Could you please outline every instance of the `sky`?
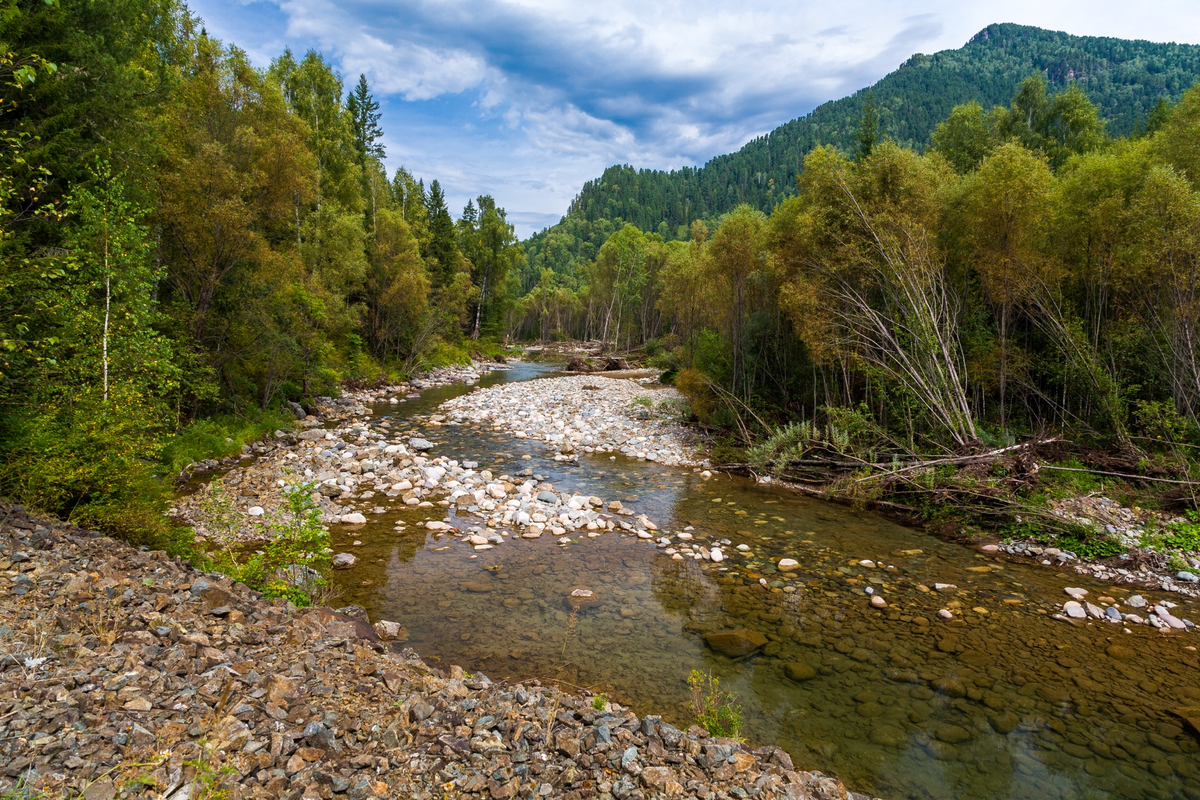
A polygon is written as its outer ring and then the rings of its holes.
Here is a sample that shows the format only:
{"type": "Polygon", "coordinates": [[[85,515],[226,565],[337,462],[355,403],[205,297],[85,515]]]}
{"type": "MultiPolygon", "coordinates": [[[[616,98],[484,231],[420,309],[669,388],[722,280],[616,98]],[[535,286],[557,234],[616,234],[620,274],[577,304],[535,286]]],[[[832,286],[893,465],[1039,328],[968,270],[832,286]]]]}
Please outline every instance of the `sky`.
{"type": "Polygon", "coordinates": [[[289,46],[297,55],[316,48],[341,72],[348,90],[364,73],[381,108],[388,169],[404,166],[427,183],[438,178],[455,213],[474,195],[492,194],[523,237],[557,222],[583,184],[614,163],[662,169],[701,164],[817,107],[875,82],[914,54],[960,47],[989,23],[1014,22],[1076,34],[1200,43],[1200,4],[1194,0],[991,0],[822,0],[724,0],[602,0],[204,0],[188,0],[211,34],[242,48],[261,67],[289,46]]]}

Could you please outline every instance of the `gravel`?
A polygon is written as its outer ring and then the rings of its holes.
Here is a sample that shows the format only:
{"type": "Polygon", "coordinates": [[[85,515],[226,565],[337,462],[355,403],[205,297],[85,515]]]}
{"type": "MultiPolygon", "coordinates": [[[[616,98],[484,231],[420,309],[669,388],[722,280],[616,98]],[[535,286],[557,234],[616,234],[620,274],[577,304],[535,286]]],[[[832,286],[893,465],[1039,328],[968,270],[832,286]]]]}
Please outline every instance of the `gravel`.
{"type": "Polygon", "coordinates": [[[361,608],[298,610],[285,600],[268,601],[218,575],[200,573],[161,552],[139,551],[98,534],[53,521],[32,518],[19,507],[0,503],[0,767],[0,793],[23,789],[55,797],[161,797],[176,800],[225,792],[229,798],[550,798],[742,797],[839,799],[857,797],[832,778],[795,770],[789,756],[779,748],[710,737],[697,727],[682,731],[651,715],[641,717],[613,702],[597,712],[591,699],[532,684],[504,685],[453,666],[439,671],[399,644],[407,635],[395,622],[368,624],[361,608]]]}

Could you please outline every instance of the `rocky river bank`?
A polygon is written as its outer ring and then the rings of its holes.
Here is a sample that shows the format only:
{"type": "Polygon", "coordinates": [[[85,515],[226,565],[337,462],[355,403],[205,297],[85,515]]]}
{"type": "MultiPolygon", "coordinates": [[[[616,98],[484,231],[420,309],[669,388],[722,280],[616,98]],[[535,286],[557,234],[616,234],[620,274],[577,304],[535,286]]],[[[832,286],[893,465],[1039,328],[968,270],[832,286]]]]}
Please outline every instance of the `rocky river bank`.
{"type": "MultiPolygon", "coordinates": [[[[737,688],[754,712],[747,723],[755,740],[784,745],[806,768],[826,770],[886,796],[921,796],[932,774],[921,758],[955,764],[957,788],[1020,782],[1023,797],[1102,779],[1120,782],[1122,797],[1136,797],[1144,779],[1168,789],[1190,770],[1190,696],[1178,684],[1195,659],[1186,613],[1144,588],[1077,586],[1053,552],[1006,553],[1013,543],[966,549],[809,501],[795,505],[776,489],[709,474],[703,468],[661,469],[659,453],[695,458],[683,428],[670,420],[669,392],[597,375],[524,381],[539,369],[445,402],[449,390],[414,399],[385,386],[346,404],[346,413],[260,444],[258,457],[224,477],[243,522],[240,538],[256,539],[282,485],[313,481],[338,554],[336,582],[350,601],[409,627],[397,632],[425,656],[484,670],[518,684],[535,674],[596,687],[683,726],[692,717],[677,706],[683,663],[760,678],[737,688]],[[876,760],[914,751],[922,755],[892,771],[876,760]],[[661,691],[640,690],[619,673],[626,671],[663,685],[661,691]],[[562,671],[576,613],[580,651],[562,671]],[[627,431],[654,421],[655,434],[632,444],[627,431]],[[1067,776],[1046,780],[1035,765],[1043,759],[1067,776]],[[1033,555],[1057,568],[1022,566],[1033,555]],[[1096,718],[1110,721],[1114,729],[1096,730],[1096,718]],[[1014,754],[1032,747],[1034,762],[1014,754]],[[1086,663],[1093,679],[1075,674],[1086,663]]],[[[207,488],[179,504],[182,517],[197,520],[207,488]]]]}
{"type": "Polygon", "coordinates": [[[495,684],[483,674],[430,668],[413,652],[386,645],[362,619],[321,608],[299,611],[283,600],[268,602],[216,575],[201,574],[159,552],[142,552],[98,534],[26,514],[21,507],[0,503],[0,788],[5,797],[162,798],[415,798],[656,798],[856,798],[834,779],[795,770],[786,752],[677,728],[652,715],[640,717],[614,703],[560,693],[535,684],[495,684]]]}

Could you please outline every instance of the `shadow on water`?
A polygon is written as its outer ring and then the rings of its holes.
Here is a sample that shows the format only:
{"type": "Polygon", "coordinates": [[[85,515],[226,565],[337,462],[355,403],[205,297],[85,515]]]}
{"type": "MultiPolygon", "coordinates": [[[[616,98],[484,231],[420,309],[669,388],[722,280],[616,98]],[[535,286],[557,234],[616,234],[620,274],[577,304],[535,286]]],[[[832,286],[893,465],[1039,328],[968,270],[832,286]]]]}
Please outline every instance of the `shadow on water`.
{"type": "MultiPolygon", "coordinates": [[[[742,698],[747,738],[787,748],[799,766],[829,771],[853,788],[887,798],[1200,798],[1197,739],[1175,711],[1200,704],[1200,663],[1189,635],[1166,636],[1144,627],[1125,634],[1121,625],[1098,623],[1079,628],[1052,618],[1068,584],[1122,600],[1132,592],[1047,568],[1013,563],[864,514],[740,479],[702,479],[696,472],[604,456],[584,456],[577,465],[554,462],[538,443],[471,426],[433,426],[425,421],[418,430],[437,445],[434,454],[477,461],[500,476],[528,469],[560,488],[619,500],[672,533],[691,525],[698,540],[726,540],[751,547],[722,564],[671,560],[644,541],[607,534],[561,546],[549,535],[535,541],[513,539],[486,553],[417,526],[426,519],[444,519],[445,508],[392,507],[363,526],[334,526],[334,548],[358,554],[356,568],[335,574],[345,602],[363,604],[374,619],[392,619],[408,627],[411,643],[428,661],[483,671],[495,679],[554,679],[608,693],[622,702],[688,724],[686,676],[691,669],[710,670],[742,698]],[[704,633],[744,628],[764,635],[769,643],[754,657],[733,660],[707,648],[704,633]],[[576,587],[592,588],[599,601],[573,618],[564,598],[576,587]],[[784,576],[772,566],[785,555],[799,560],[801,570],[784,576]],[[868,606],[867,586],[889,600],[886,610],[868,606]],[[925,591],[936,583],[956,584],[945,592],[925,591]],[[938,619],[942,607],[954,611],[954,621],[938,619]]],[[[416,429],[408,417],[433,413],[441,402],[471,389],[459,386],[427,390],[419,401],[377,408],[371,424],[395,440],[416,429]]],[[[485,384],[551,375],[545,365],[522,365],[484,378],[485,384]]]]}

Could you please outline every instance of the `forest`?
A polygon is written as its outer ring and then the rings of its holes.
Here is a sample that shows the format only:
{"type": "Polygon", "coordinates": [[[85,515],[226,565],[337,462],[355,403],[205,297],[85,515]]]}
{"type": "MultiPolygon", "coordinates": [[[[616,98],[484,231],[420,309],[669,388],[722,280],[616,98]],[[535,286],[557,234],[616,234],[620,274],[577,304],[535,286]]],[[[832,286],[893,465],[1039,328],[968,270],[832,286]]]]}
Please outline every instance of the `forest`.
{"type": "Polygon", "coordinates": [[[955,106],[974,101],[986,108],[1007,104],[1016,86],[1029,75],[1041,74],[1054,92],[1076,85],[1097,106],[1111,136],[1126,136],[1144,131],[1145,118],[1162,102],[1174,102],[1200,78],[1200,46],[1081,36],[1014,24],[993,24],[982,30],[961,48],[914,56],[872,86],[827,103],[750,141],[736,152],[715,157],[701,167],[664,171],[617,165],[585,184],[560,223],[531,237],[526,244],[528,258],[523,280],[526,290],[539,280],[543,267],[567,275],[594,258],[606,238],[626,222],[669,239],[687,239],[690,223],[699,218],[709,223],[743,203],[768,214],[783,199],[793,194],[806,154],[821,144],[851,149],[864,108],[870,103],[880,127],[892,141],[924,151],[934,130],[955,106]]]}
{"type": "Polygon", "coordinates": [[[162,534],[167,478],[194,460],[237,453],[245,442],[288,423],[280,402],[338,393],[345,381],[371,381],[489,351],[511,303],[509,279],[524,258],[512,226],[492,196],[480,195],[454,219],[437,180],[426,184],[401,167],[389,176],[383,165],[379,106],[364,76],[350,86],[320,53],[282,53],[262,70],[235,46],[213,39],[179,0],[8,0],[0,5],[0,477],[0,494],[105,530],[148,541],[162,534]]]}
{"type": "Polygon", "coordinates": [[[924,152],[886,137],[869,105],[860,118],[852,147],[819,146],[806,155],[795,192],[767,214],[745,203],[712,221],[694,220],[685,241],[624,224],[569,281],[547,267],[523,302],[517,331],[530,337],[601,339],[621,348],[644,348],[688,396],[697,419],[739,433],[745,444],[771,433],[759,462],[785,461],[817,440],[872,461],[924,453],[960,453],[1005,446],[1037,434],[1065,432],[1143,464],[1152,452],[1200,446],[1200,88],[1191,88],[1175,105],[1155,104],[1132,135],[1112,137],[1099,110],[1076,85],[1054,93],[1038,74],[1018,84],[1008,104],[987,109],[975,101],[955,106],[936,127],[924,152]]]}

